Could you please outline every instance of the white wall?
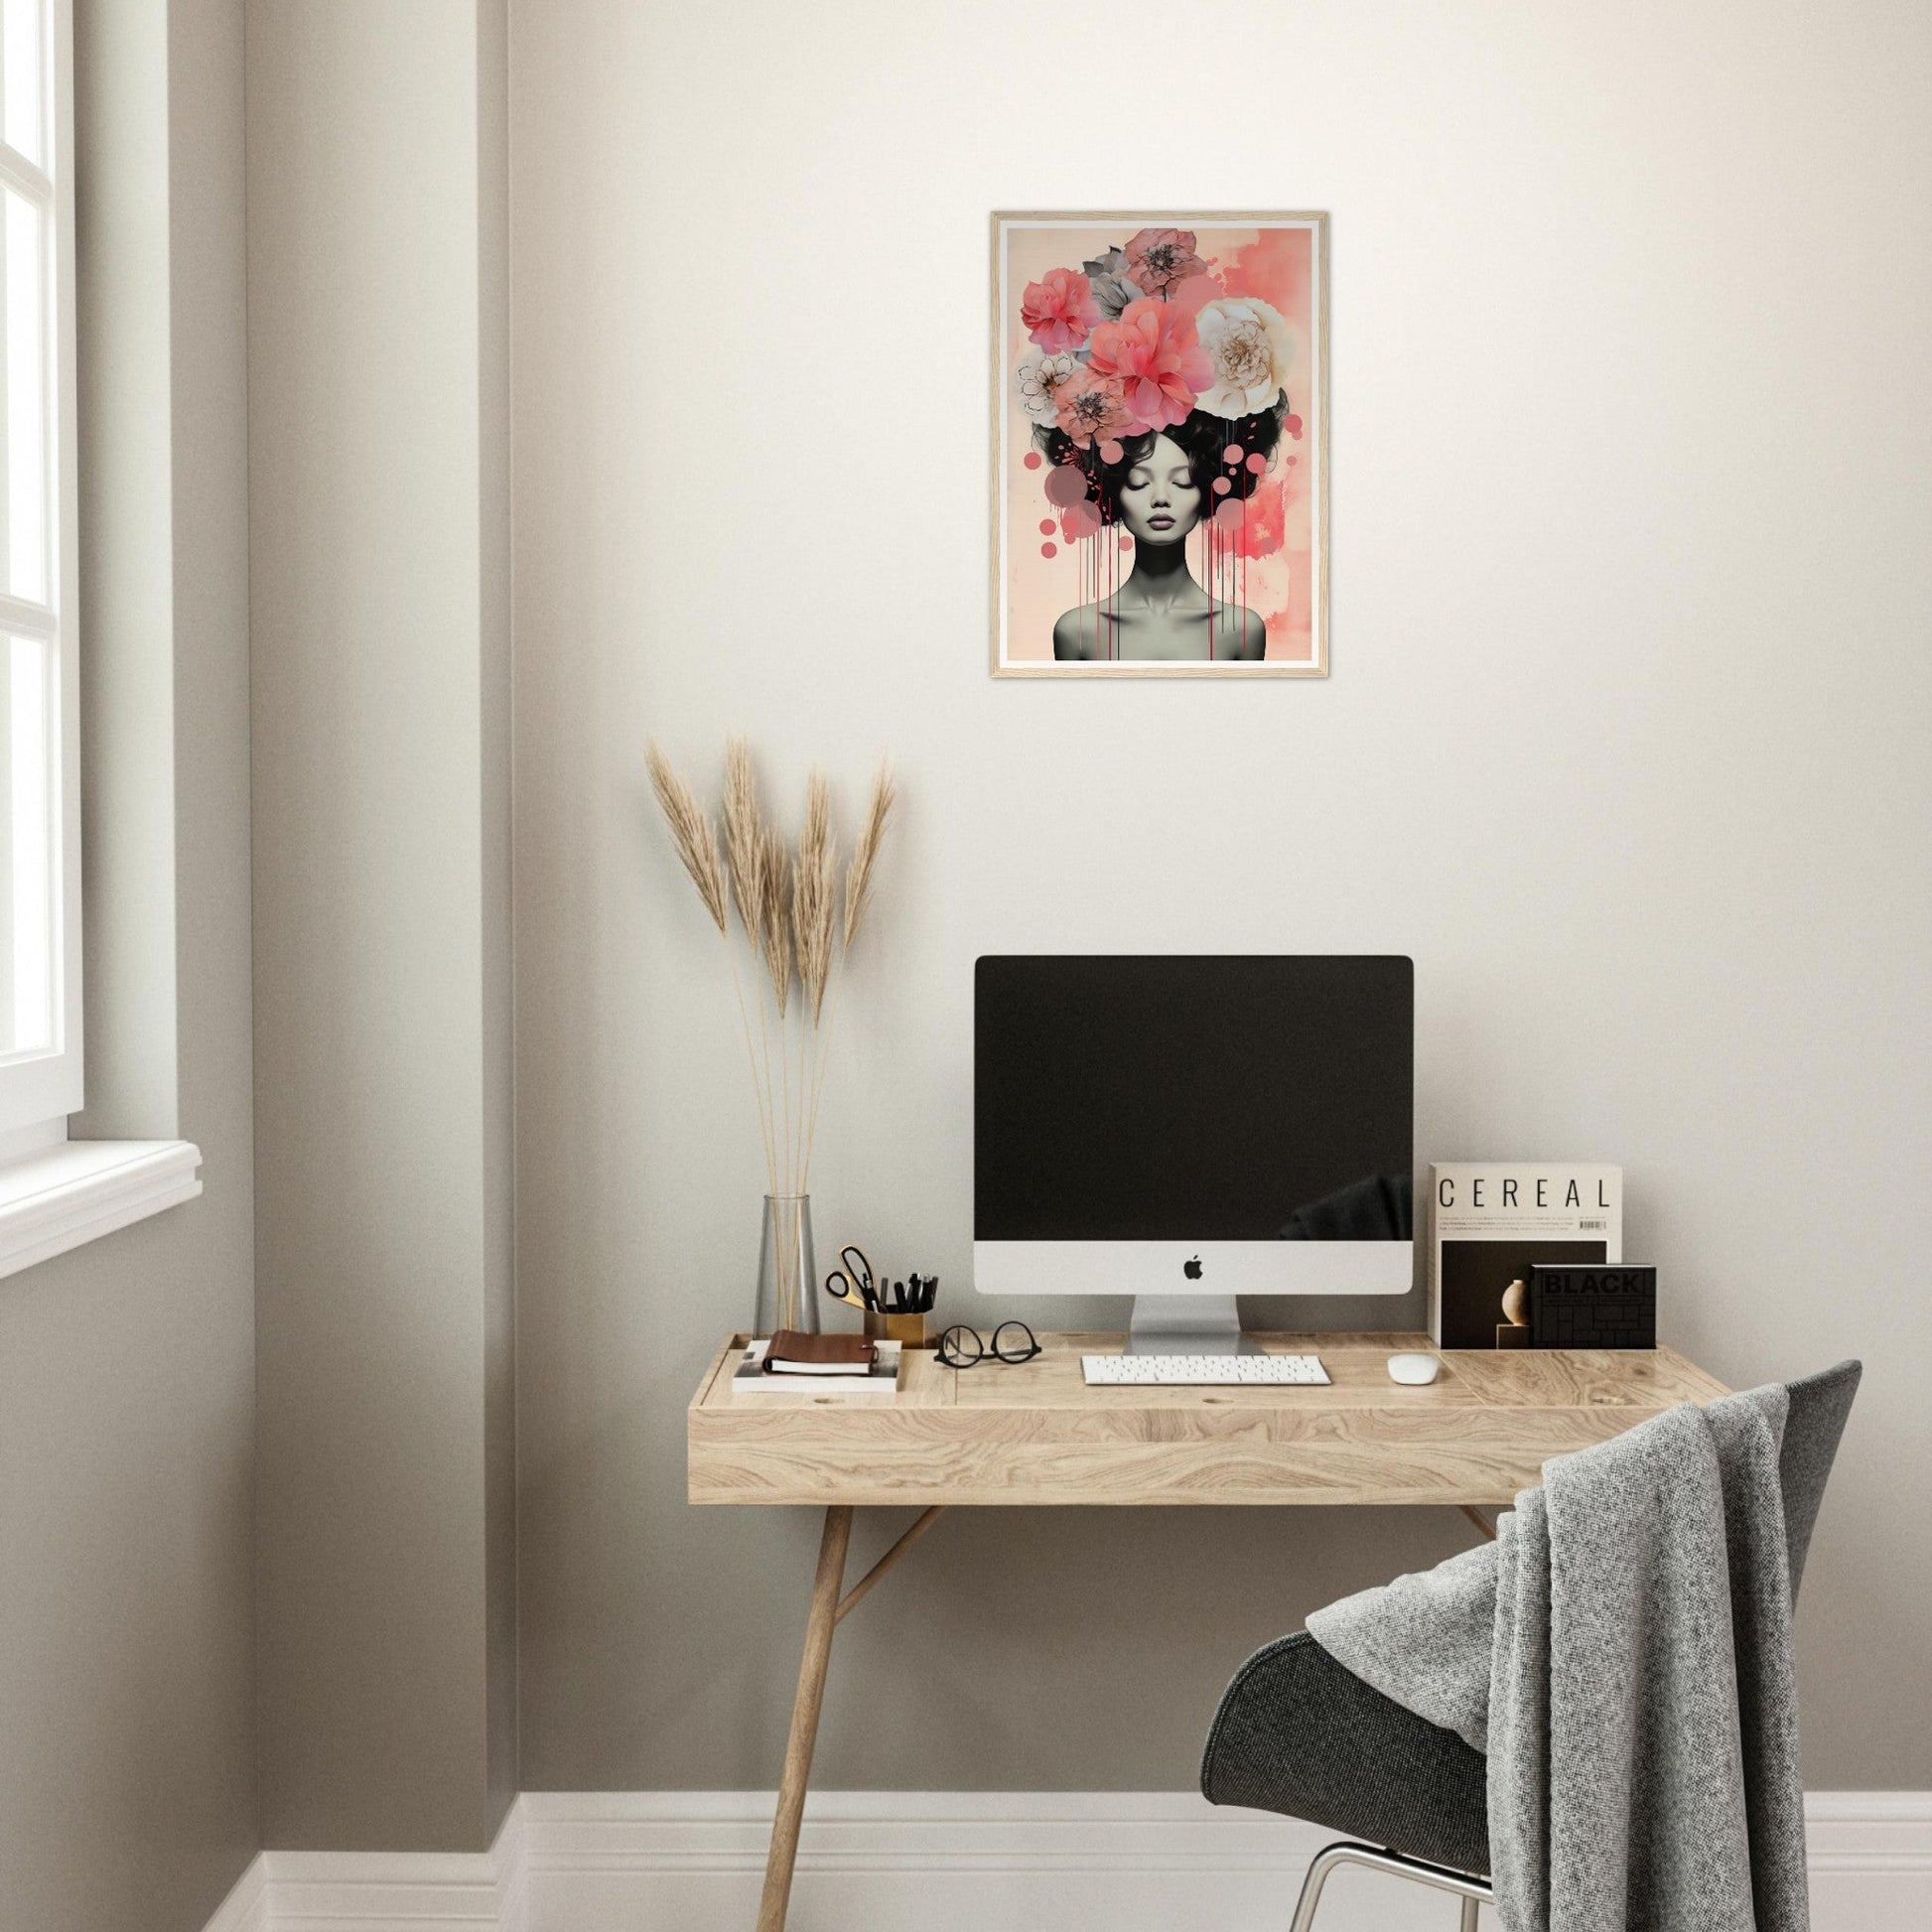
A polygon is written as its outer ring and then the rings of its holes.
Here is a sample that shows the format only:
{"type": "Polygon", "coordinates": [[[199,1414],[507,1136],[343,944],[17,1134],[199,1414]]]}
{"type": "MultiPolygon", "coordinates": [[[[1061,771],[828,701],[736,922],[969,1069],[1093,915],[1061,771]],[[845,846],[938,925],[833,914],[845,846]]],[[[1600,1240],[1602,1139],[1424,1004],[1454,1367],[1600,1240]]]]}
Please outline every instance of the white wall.
{"type": "MultiPolygon", "coordinates": [[[[1811,1784],[1932,1786],[1932,1684],[1898,1665],[1932,1641],[1923,1500],[1932,1329],[1922,1273],[1932,900],[1928,761],[1932,260],[1925,120],[1932,20],[1920,6],[1683,4],[983,4],[964,9],[527,0],[513,22],[522,1721],[525,1788],[755,1787],[776,1763],[815,1530],[798,1515],[691,1511],[682,1502],[682,1405],[706,1352],[749,1312],[760,1182],[753,1110],[714,943],[650,814],[640,764],[646,732],[698,766],[744,729],[787,795],[818,759],[854,791],[887,746],[906,790],[866,970],[824,1105],[818,1231],[941,1275],[948,1313],[968,1314],[970,967],[978,952],[1016,948],[1407,950],[1418,962],[1421,1158],[1586,1156],[1625,1165],[1631,1253],[1663,1267],[1665,1337],[1737,1384],[1863,1353],[1871,1371],[1815,1550],[1803,1635],[1811,1784]],[[996,684],[985,673],[986,212],[995,207],[1324,207],[1333,211],[1333,669],[1323,682],[996,684]]],[[[828,1786],[1184,1786],[1215,1691],[1247,1648],[1339,1591],[1446,1555],[1463,1532],[1424,1514],[1184,1514],[955,1519],[841,1642],[819,1766],[828,1786]],[[932,1720],[931,1672],[965,1688],[932,1720]]]]}

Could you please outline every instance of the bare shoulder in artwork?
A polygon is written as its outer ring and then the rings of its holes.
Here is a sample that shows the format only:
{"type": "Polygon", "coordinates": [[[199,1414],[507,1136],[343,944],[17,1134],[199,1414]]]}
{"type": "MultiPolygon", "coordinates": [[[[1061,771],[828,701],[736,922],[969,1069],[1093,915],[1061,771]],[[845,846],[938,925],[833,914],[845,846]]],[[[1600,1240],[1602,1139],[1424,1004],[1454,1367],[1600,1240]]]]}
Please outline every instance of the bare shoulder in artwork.
{"type": "Polygon", "coordinates": [[[1266,655],[1267,625],[1258,613],[1237,605],[1216,602],[1211,613],[1204,597],[1195,607],[1171,610],[1148,609],[1125,597],[1099,604],[1087,604],[1066,612],[1054,624],[1053,651],[1058,661],[1259,661],[1266,655]]]}

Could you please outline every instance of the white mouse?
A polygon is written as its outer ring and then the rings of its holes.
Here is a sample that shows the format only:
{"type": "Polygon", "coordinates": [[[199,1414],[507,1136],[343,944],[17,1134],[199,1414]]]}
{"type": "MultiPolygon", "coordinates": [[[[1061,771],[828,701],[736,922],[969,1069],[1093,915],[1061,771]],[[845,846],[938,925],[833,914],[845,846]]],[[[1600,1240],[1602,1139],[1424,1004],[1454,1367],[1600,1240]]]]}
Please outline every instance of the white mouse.
{"type": "Polygon", "coordinates": [[[1387,1368],[1391,1380],[1404,1385],[1426,1385],[1435,1382],[1441,1370],[1441,1360],[1436,1356],[1424,1353],[1398,1353],[1388,1357],[1387,1368]]]}

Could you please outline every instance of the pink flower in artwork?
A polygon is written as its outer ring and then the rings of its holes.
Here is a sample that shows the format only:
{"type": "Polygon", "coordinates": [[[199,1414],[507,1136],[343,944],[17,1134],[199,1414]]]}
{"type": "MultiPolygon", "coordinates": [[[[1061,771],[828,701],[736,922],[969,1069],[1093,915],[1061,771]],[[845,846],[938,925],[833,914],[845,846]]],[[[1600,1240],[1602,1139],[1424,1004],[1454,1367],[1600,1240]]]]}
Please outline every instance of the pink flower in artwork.
{"type": "Polygon", "coordinates": [[[1101,314],[1087,276],[1076,271],[1057,267],[1027,287],[1022,298],[1022,320],[1035,344],[1049,354],[1081,347],[1101,314]]]}
{"type": "Polygon", "coordinates": [[[1215,381],[1212,361],[1199,345],[1192,318],[1151,297],[1130,304],[1116,322],[1104,323],[1092,333],[1088,372],[1117,383],[1134,427],[1158,430],[1181,424],[1195,406],[1196,397],[1215,381]]]}
{"type": "Polygon", "coordinates": [[[1166,295],[1173,284],[1205,270],[1205,264],[1195,252],[1196,233],[1170,227],[1143,228],[1126,245],[1125,252],[1130,278],[1149,294],[1166,295]]]}
{"type": "Polygon", "coordinates": [[[1124,401],[1122,383],[1087,364],[1053,389],[1053,401],[1060,430],[1077,445],[1086,449],[1096,436],[1104,440],[1117,436],[1130,427],[1130,413],[1124,401]]]}

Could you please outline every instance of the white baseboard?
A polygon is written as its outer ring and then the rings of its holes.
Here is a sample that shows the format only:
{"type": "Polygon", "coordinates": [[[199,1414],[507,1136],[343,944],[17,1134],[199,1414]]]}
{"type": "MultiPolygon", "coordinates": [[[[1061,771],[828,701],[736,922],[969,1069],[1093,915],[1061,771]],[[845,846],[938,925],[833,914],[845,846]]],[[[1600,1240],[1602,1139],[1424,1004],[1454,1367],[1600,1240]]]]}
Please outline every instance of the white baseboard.
{"type": "MultiPolygon", "coordinates": [[[[822,1792],[809,1801],[797,1867],[789,1932],[982,1932],[987,1925],[1052,1924],[1058,1932],[1244,1932],[1285,1921],[1310,1857],[1335,1833],[1270,1815],[1211,1807],[1194,1794],[822,1792]]],[[[265,1853],[251,1867],[207,1932],[742,1932],[755,1921],[773,1798],[770,1793],[524,1793],[490,1852],[471,1854],[265,1853]]],[[[1807,1797],[1814,1932],[1899,1932],[1932,1924],[1932,1793],[1826,1793],[1807,1797]]],[[[1343,1869],[1324,1898],[1321,1932],[1442,1932],[1442,1897],[1366,1871],[1343,1869]]]]}
{"type": "Polygon", "coordinates": [[[270,1851],[257,1856],[205,1932],[530,1932],[526,1824],[520,1800],[511,1810],[491,1849],[481,1853],[365,1853],[270,1851]]]}

